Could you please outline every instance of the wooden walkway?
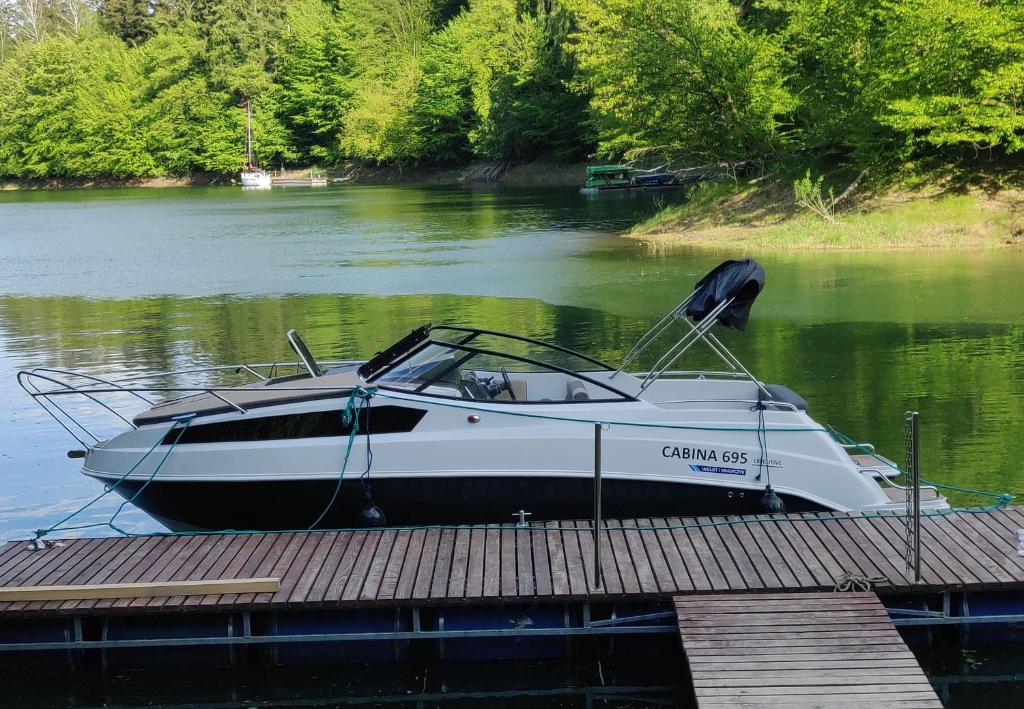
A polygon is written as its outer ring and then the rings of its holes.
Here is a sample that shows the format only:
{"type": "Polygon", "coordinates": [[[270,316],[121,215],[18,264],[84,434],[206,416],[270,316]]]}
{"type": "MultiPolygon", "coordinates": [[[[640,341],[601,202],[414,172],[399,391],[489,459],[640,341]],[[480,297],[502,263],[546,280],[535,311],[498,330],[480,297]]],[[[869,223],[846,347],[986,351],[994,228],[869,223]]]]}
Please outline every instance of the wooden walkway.
{"type": "Polygon", "coordinates": [[[68,601],[25,601],[0,603],[0,618],[18,615],[80,615],[404,605],[559,602],[573,600],[651,599],[693,594],[832,590],[837,579],[848,573],[882,579],[875,585],[879,592],[1024,589],[1024,558],[1017,555],[1015,530],[1024,527],[1024,507],[924,518],[922,526],[923,583],[916,586],[904,563],[904,525],[900,518],[800,514],[772,517],[724,518],[683,518],[607,521],[602,536],[602,586],[595,584],[592,569],[593,539],[588,522],[536,523],[526,528],[507,526],[437,529],[73,539],[44,550],[31,550],[26,542],[12,542],[0,547],[0,587],[276,577],[282,581],[279,592],[68,601]]]}
{"type": "Polygon", "coordinates": [[[941,703],[914,657],[901,638],[877,596],[872,593],[793,593],[785,594],[738,594],[677,597],[675,603],[684,649],[687,656],[699,707],[870,707],[874,709],[909,707],[941,709],[941,703]]]}

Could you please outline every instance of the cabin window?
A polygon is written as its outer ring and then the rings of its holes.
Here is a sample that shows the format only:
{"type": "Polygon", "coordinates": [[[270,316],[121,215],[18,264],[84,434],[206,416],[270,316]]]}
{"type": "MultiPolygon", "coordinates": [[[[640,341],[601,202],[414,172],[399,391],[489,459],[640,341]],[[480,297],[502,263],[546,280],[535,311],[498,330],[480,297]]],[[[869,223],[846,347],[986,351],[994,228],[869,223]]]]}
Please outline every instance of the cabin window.
{"type": "MultiPolygon", "coordinates": [[[[351,425],[345,426],[341,409],[335,410],[285,415],[256,417],[245,417],[229,421],[207,424],[193,423],[181,436],[177,444],[245,442],[340,436],[348,436],[352,431],[351,425]]],[[[391,405],[371,406],[360,411],[359,435],[371,435],[411,432],[427,412],[422,409],[391,405]]],[[[181,429],[174,428],[166,434],[162,443],[167,446],[177,439],[181,429]]]]}

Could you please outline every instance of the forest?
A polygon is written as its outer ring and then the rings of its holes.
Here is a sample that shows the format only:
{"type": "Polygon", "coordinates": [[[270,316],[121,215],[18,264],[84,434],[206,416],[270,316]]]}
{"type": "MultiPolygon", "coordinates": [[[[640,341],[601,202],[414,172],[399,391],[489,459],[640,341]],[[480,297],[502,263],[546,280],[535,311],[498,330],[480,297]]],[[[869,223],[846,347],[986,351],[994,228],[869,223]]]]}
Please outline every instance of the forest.
{"type": "Polygon", "coordinates": [[[0,176],[19,178],[136,177],[235,172],[243,163],[244,101],[251,100],[259,155],[264,164],[294,166],[360,161],[382,164],[463,164],[475,161],[626,159],[648,164],[770,163],[791,158],[823,159],[849,166],[895,170],[904,165],[1017,160],[1024,149],[1024,4],[1017,0],[418,0],[0,0],[0,176]]]}

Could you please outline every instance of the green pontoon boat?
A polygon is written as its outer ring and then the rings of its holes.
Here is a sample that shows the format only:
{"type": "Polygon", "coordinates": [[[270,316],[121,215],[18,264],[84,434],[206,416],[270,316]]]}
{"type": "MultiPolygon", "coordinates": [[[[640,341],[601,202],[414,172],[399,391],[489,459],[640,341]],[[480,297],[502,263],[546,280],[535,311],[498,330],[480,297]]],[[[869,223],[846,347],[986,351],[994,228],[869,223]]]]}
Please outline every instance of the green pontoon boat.
{"type": "Polygon", "coordinates": [[[597,165],[587,167],[587,179],[585,185],[579,190],[583,193],[595,193],[608,190],[658,188],[676,186],[680,184],[675,175],[668,172],[646,172],[638,171],[623,165],[597,165]]]}

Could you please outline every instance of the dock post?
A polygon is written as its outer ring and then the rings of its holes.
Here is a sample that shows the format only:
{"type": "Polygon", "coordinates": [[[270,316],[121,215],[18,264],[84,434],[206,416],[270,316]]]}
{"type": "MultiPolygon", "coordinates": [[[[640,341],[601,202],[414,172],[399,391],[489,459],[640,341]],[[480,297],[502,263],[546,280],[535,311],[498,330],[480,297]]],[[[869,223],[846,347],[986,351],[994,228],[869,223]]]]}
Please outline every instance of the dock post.
{"type": "Polygon", "coordinates": [[[908,525],[906,550],[907,554],[908,570],[911,566],[911,557],[915,583],[919,583],[921,579],[920,560],[920,530],[921,518],[920,489],[921,481],[920,476],[919,413],[915,411],[908,411],[905,416],[907,432],[907,445],[906,456],[907,470],[909,477],[907,495],[907,525],[908,525]]]}
{"type": "Polygon", "coordinates": [[[594,509],[593,534],[594,552],[593,567],[595,588],[599,590],[602,586],[601,565],[601,536],[600,531],[602,515],[601,505],[602,501],[601,484],[601,453],[602,423],[598,422],[594,424],[594,509]]]}

